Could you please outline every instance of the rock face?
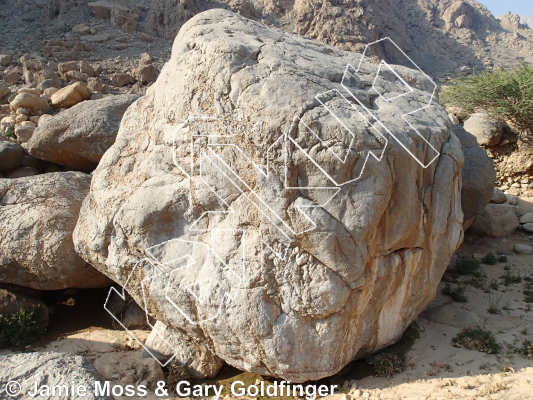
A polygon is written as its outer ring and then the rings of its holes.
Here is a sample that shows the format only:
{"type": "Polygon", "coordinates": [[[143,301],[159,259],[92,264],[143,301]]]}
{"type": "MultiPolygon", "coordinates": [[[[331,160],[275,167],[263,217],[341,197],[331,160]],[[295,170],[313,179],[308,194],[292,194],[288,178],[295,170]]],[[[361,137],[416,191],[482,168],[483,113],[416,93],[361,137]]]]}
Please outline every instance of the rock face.
{"type": "MultiPolygon", "coordinates": [[[[424,110],[414,123],[441,154],[437,159],[431,149],[401,122],[401,115],[425,104],[433,87],[421,73],[402,67],[396,67],[414,87],[417,100],[401,96],[389,103],[370,88],[379,67],[365,59],[361,70],[342,79],[347,65],[361,56],[266,27],[225,10],[212,10],[195,16],[184,26],[175,40],[171,58],[147,93],[126,111],[115,144],[106,152],[93,175],[90,194],[84,201],[74,236],[78,254],[121,285],[127,282],[126,290],[142,305],[141,279],[152,278],[146,287],[148,312],[183,338],[183,343],[195,343],[237,368],[300,382],[332,375],[351,361],[394,343],[434,296],[442,274],[463,237],[460,178],[463,159],[459,140],[452,132],[446,111],[438,105],[424,110]],[[358,112],[365,103],[407,148],[371,129],[358,112]],[[165,298],[166,287],[172,287],[172,302],[165,298]],[[340,118],[342,127],[331,113],[340,118]]],[[[394,77],[377,79],[377,88],[388,97],[401,90],[394,77]]]]}
{"type": "MultiPolygon", "coordinates": [[[[38,387],[46,385],[50,387],[57,385],[65,385],[70,387],[74,381],[76,385],[82,385],[87,388],[86,393],[82,398],[90,400],[112,400],[112,398],[107,396],[95,395],[95,381],[100,381],[103,385],[103,380],[87,358],[66,353],[56,353],[52,352],[44,353],[35,353],[23,353],[0,356],[0,380],[6,383],[10,381],[16,381],[20,383],[22,391],[25,395],[14,397],[26,399],[33,398],[26,393],[34,390],[34,382],[36,382],[38,387]]],[[[74,392],[73,396],[63,394],[60,399],[71,400],[80,398],[74,392]]],[[[37,396],[41,399],[46,397],[37,396]]]]}
{"type": "Polygon", "coordinates": [[[37,158],[79,170],[90,171],[94,169],[107,149],[114,143],[122,116],[131,103],[137,99],[137,95],[121,95],[117,96],[109,96],[102,99],[80,103],[48,119],[39,125],[28,144],[28,152],[37,158]]]}
{"type": "Polygon", "coordinates": [[[464,129],[475,136],[480,146],[495,146],[500,142],[503,134],[503,124],[483,113],[475,113],[464,122],[464,129]]]}
{"type": "Polygon", "coordinates": [[[462,172],[462,183],[461,196],[462,208],[464,215],[463,225],[465,230],[471,225],[477,215],[481,213],[485,207],[492,199],[494,192],[494,184],[496,179],[496,175],[492,161],[488,156],[487,152],[479,146],[474,136],[458,125],[454,125],[454,131],[460,140],[463,148],[464,158],[465,162],[462,172]]]}
{"type": "Polygon", "coordinates": [[[85,288],[105,286],[109,284],[109,280],[81,259],[75,252],[72,240],[72,234],[81,204],[89,189],[90,177],[82,173],[67,172],[46,174],[38,176],[15,179],[0,179],[0,283],[11,284],[43,290],[52,290],[72,287],[85,288]]]}

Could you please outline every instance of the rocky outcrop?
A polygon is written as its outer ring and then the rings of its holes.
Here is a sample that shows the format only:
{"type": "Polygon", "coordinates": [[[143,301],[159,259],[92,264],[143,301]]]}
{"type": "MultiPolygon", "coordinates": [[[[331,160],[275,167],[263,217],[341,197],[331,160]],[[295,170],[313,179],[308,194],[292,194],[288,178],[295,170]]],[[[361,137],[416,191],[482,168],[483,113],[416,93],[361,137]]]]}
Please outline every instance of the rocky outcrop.
{"type": "Polygon", "coordinates": [[[2,138],[0,138],[0,171],[7,171],[15,168],[19,166],[22,160],[23,156],[23,148],[19,144],[5,140],[2,138]]]}
{"type": "MultiPolygon", "coordinates": [[[[145,277],[146,306],[151,315],[182,336],[184,343],[192,340],[236,368],[300,382],[335,374],[349,362],[394,343],[435,295],[438,283],[463,235],[460,178],[463,159],[459,140],[452,132],[446,111],[437,105],[424,110],[412,123],[431,139],[431,145],[440,152],[440,157],[406,125],[397,125],[416,103],[420,108],[430,99],[431,83],[417,71],[395,66],[414,88],[411,97],[388,102],[370,90],[378,67],[366,60],[358,74],[343,76],[346,66],[358,56],[323,44],[271,29],[227,11],[213,10],[197,15],[183,27],[174,44],[171,58],[147,93],[126,111],[115,144],[105,153],[93,175],[90,194],[84,201],[74,236],[77,251],[86,260],[121,285],[141,304],[141,282],[145,277]],[[363,103],[399,136],[388,143],[358,115],[363,103]],[[171,286],[172,302],[164,296],[171,286]],[[340,126],[333,114],[346,123],[340,126]]],[[[385,97],[402,90],[391,74],[376,81],[385,97]]]]}
{"type": "MultiPolygon", "coordinates": [[[[81,397],[74,392],[71,396],[70,389],[68,394],[63,393],[61,397],[52,397],[51,387],[65,384],[69,389],[73,383],[77,386],[85,386],[86,391],[82,398],[90,400],[112,400],[112,397],[99,395],[95,395],[95,381],[99,381],[104,384],[103,379],[89,361],[85,357],[64,353],[56,353],[52,352],[42,353],[20,353],[0,356],[0,380],[5,383],[12,381],[19,382],[22,395],[17,395],[13,397],[26,399],[33,398],[27,392],[34,392],[36,382],[38,388],[46,386],[50,387],[50,394],[46,398],[59,398],[67,400],[73,400],[81,397]]],[[[38,397],[45,398],[39,395],[38,397]]]]}
{"type": "Polygon", "coordinates": [[[109,96],[102,99],[83,102],[48,119],[39,125],[28,144],[28,152],[34,157],[78,170],[89,171],[94,169],[107,149],[114,143],[124,111],[139,97],[135,95],[119,95],[117,96],[109,96]]]}
{"type": "Polygon", "coordinates": [[[53,290],[71,287],[86,288],[107,286],[110,282],[107,278],[82,260],[75,252],[72,240],[72,234],[82,202],[88,192],[91,177],[82,173],[67,172],[46,174],[38,176],[15,179],[0,179],[0,283],[11,284],[43,290],[53,290]]]}

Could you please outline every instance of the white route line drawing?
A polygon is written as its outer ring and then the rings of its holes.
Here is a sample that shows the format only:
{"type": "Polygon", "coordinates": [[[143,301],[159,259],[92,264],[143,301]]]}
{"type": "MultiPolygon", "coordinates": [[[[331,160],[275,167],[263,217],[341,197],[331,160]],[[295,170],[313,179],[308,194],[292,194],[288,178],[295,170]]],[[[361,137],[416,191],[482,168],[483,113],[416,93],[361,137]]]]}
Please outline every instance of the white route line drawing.
{"type": "MultiPolygon", "coordinates": [[[[438,151],[406,118],[416,113],[430,107],[436,92],[437,86],[431,78],[420,69],[416,63],[415,63],[389,37],[386,37],[366,45],[358,65],[357,70],[350,64],[347,65],[341,83],[342,86],[354,100],[386,130],[388,134],[394,138],[396,142],[400,144],[423,168],[427,168],[441,155],[438,151]],[[433,88],[429,101],[423,106],[402,115],[403,120],[423,141],[428,147],[428,151],[435,152],[434,156],[426,163],[418,158],[399,137],[395,134],[383,124],[382,124],[374,113],[362,103],[346,84],[347,76],[350,70],[354,70],[353,74],[357,77],[358,73],[361,69],[366,56],[367,52],[370,47],[383,42],[389,43],[405,57],[412,65],[416,69],[432,84],[433,88]]],[[[383,59],[378,68],[376,75],[374,79],[372,87],[378,94],[381,98],[390,103],[395,99],[406,96],[414,92],[414,89],[388,64],[383,59]],[[380,74],[382,65],[386,65],[394,74],[409,90],[405,93],[386,99],[375,87],[376,82],[380,74]]]]}
{"type": "MultiPolygon", "coordinates": [[[[141,261],[149,261],[152,273],[141,281],[144,309],[150,326],[146,291],[150,288],[159,286],[164,292],[164,299],[190,323],[194,325],[213,320],[218,317],[224,303],[235,299],[239,289],[250,283],[263,269],[269,252],[281,260],[286,260],[293,237],[316,229],[317,225],[309,215],[309,209],[326,207],[346,184],[358,181],[365,171],[371,155],[378,163],[382,160],[389,142],[387,134],[391,136],[424,168],[429,167],[440,155],[433,145],[408,121],[408,117],[431,106],[436,90],[436,84],[388,37],[367,44],[356,70],[350,63],[346,66],[341,82],[346,96],[336,88],[318,94],[314,97],[320,104],[349,135],[350,140],[345,154],[342,158],[296,114],[289,129],[278,137],[266,152],[266,165],[264,169],[255,162],[236,144],[228,141],[237,136],[216,116],[192,116],[173,130],[173,164],[189,179],[197,178],[216,197],[223,210],[206,210],[188,226],[187,231],[193,236],[209,233],[238,233],[241,238],[242,254],[238,258],[242,266],[238,268],[232,267],[208,244],[199,240],[171,239],[146,249],[149,259],[144,259],[137,263],[123,286],[121,295],[116,289],[111,288],[104,307],[121,326],[131,335],[164,367],[175,357],[176,351],[160,333],[156,332],[175,354],[163,363],[133,335],[107,307],[107,303],[113,292],[125,301],[125,289],[137,266],[141,261]],[[436,153],[428,162],[419,159],[415,153],[364,104],[351,89],[349,82],[350,73],[358,79],[369,48],[377,43],[391,43],[434,86],[428,103],[402,115],[402,119],[424,143],[427,151],[436,153]],[[297,230],[252,188],[221,154],[221,149],[229,148],[262,179],[271,179],[270,157],[280,146],[283,157],[283,190],[304,191],[315,194],[312,198],[319,199],[319,193],[325,194],[321,201],[313,200],[314,204],[292,204],[311,227],[297,230]],[[343,181],[333,176],[301,145],[290,134],[301,127],[323,146],[331,156],[341,164],[346,163],[353,148],[356,136],[347,123],[327,102],[334,97],[354,110],[378,142],[376,148],[364,147],[358,150],[363,154],[359,173],[343,181]],[[237,221],[238,213],[219,193],[215,183],[211,182],[213,171],[216,175],[217,183],[223,182],[256,209],[275,229],[278,235],[275,243],[267,243],[260,234],[252,238],[246,230],[235,227],[223,227],[209,228],[209,221],[213,218],[230,223],[237,221]],[[288,175],[292,148],[301,153],[321,172],[325,184],[318,186],[291,186],[288,175]],[[212,276],[195,277],[191,281],[185,282],[187,275],[183,275],[187,269],[194,268],[200,273],[206,263],[194,258],[191,253],[195,247],[206,249],[205,253],[213,258],[212,276]],[[191,133],[187,157],[177,153],[177,134],[183,135],[181,129],[187,129],[191,133]],[[219,124],[217,133],[195,134],[193,125],[197,122],[219,124]],[[246,251],[251,242],[255,249],[259,248],[259,267],[254,271],[246,266],[254,264],[246,251]],[[184,293],[199,305],[194,314],[189,312],[186,305],[176,303],[183,299],[184,293]],[[211,309],[202,309],[212,305],[211,309]]],[[[372,88],[384,102],[394,104],[395,100],[416,92],[386,61],[382,60],[373,79],[372,88]],[[377,82],[385,68],[389,71],[408,89],[404,92],[388,98],[378,89],[377,82]]]]}

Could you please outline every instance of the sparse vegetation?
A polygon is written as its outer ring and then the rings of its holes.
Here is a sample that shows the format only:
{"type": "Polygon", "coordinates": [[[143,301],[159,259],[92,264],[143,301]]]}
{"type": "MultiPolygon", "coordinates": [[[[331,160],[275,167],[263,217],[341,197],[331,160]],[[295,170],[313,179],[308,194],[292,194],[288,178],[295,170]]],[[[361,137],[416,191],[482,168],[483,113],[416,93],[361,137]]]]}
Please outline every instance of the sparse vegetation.
{"type": "Polygon", "coordinates": [[[4,135],[7,137],[14,138],[15,136],[15,132],[13,127],[8,127],[4,133],[4,135]]]}
{"type": "Polygon", "coordinates": [[[483,264],[490,265],[494,265],[498,263],[499,261],[498,259],[493,253],[489,252],[481,259],[481,263],[483,264]]]}
{"type": "Polygon", "coordinates": [[[530,139],[533,129],[533,67],[524,64],[514,69],[508,70],[492,70],[466,77],[459,77],[452,81],[452,85],[444,89],[439,99],[447,106],[455,106],[460,107],[471,113],[478,109],[486,110],[489,114],[498,119],[511,121],[521,132],[521,139],[530,139]]]}
{"type": "Polygon", "coordinates": [[[498,260],[500,262],[507,262],[508,260],[507,256],[505,255],[499,255],[498,260]]]}
{"type": "Polygon", "coordinates": [[[525,297],[525,302],[529,303],[533,303],[533,283],[531,282],[525,283],[523,293],[525,297]]]}
{"type": "Polygon", "coordinates": [[[475,328],[468,328],[463,330],[455,337],[451,340],[453,345],[491,354],[498,354],[502,345],[497,343],[492,332],[486,330],[477,325],[475,328]]]}
{"type": "Polygon", "coordinates": [[[457,259],[454,265],[454,270],[457,274],[462,275],[481,276],[480,268],[481,266],[479,261],[473,258],[469,257],[462,257],[457,259]]]}
{"type": "Polygon", "coordinates": [[[464,303],[468,301],[468,300],[465,294],[464,288],[460,287],[456,287],[454,288],[448,283],[446,283],[442,290],[442,293],[451,297],[454,301],[458,302],[462,302],[464,303]]]}
{"type": "Polygon", "coordinates": [[[501,277],[504,281],[504,285],[507,286],[514,284],[521,283],[522,279],[520,275],[515,275],[511,273],[511,270],[509,266],[507,266],[503,269],[505,269],[505,273],[501,277]]]}
{"type": "Polygon", "coordinates": [[[0,314],[0,348],[12,346],[19,347],[35,343],[43,337],[46,331],[46,326],[43,324],[41,319],[43,310],[39,307],[31,310],[24,309],[12,314],[0,314]]]}
{"type": "Polygon", "coordinates": [[[175,388],[177,384],[181,381],[190,381],[191,377],[189,370],[184,366],[176,364],[169,365],[167,372],[165,373],[167,386],[172,387],[170,388],[175,388]]]}
{"type": "Polygon", "coordinates": [[[374,369],[376,377],[384,377],[388,378],[400,373],[404,370],[406,363],[404,354],[394,352],[386,350],[375,354],[371,356],[366,360],[368,364],[372,365],[374,369]]]}
{"type": "Polygon", "coordinates": [[[522,345],[520,349],[519,348],[519,353],[524,357],[528,359],[533,359],[533,341],[527,339],[522,342],[522,345]]]}

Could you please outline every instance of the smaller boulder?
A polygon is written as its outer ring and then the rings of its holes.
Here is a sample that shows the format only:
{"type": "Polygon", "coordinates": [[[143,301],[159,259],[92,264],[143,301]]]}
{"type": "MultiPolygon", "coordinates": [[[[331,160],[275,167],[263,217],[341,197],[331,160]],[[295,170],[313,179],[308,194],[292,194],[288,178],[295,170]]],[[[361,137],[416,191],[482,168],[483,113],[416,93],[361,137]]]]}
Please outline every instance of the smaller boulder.
{"type": "Polygon", "coordinates": [[[23,158],[23,148],[19,144],[11,142],[5,141],[0,141],[0,171],[8,171],[17,168],[20,164],[23,158]]]}
{"type": "Polygon", "coordinates": [[[522,229],[527,232],[529,233],[533,233],[533,223],[526,223],[522,225],[522,229]]]}
{"type": "Polygon", "coordinates": [[[90,98],[91,92],[86,85],[81,82],[77,82],[59,90],[51,96],[51,100],[53,107],[58,108],[65,108],[70,107],[90,98]]]}
{"type": "Polygon", "coordinates": [[[34,113],[42,112],[43,113],[48,113],[52,110],[47,100],[44,98],[32,93],[23,93],[16,94],[16,97],[12,100],[10,104],[12,109],[16,111],[17,109],[22,107],[26,108],[30,110],[34,113]]]}
{"type": "Polygon", "coordinates": [[[19,143],[25,143],[29,141],[33,135],[33,134],[35,130],[35,126],[31,126],[17,125],[15,129],[15,134],[19,143]]]}
{"type": "Polygon", "coordinates": [[[516,214],[511,210],[505,207],[501,204],[488,204],[485,208],[476,218],[470,228],[471,231],[480,235],[480,236],[499,237],[504,237],[508,236],[516,231],[520,225],[516,214]]]}
{"type": "Polygon", "coordinates": [[[533,252],[533,247],[528,245],[522,244],[515,244],[514,249],[517,254],[522,255],[531,254],[532,250],[533,252]]]}
{"type": "Polygon", "coordinates": [[[129,84],[131,80],[131,76],[129,74],[125,73],[117,73],[112,76],[112,84],[117,87],[121,87],[125,86],[129,84]]]}
{"type": "Polygon", "coordinates": [[[152,83],[156,81],[159,73],[155,67],[151,64],[147,65],[140,65],[132,70],[132,77],[139,82],[146,84],[152,83]]]}
{"type": "Polygon", "coordinates": [[[533,212],[528,212],[526,213],[520,217],[519,222],[522,224],[529,223],[533,223],[533,212]]]}
{"type": "Polygon", "coordinates": [[[503,132],[503,124],[500,122],[484,113],[475,113],[464,122],[464,129],[476,137],[479,145],[488,147],[498,145],[502,138],[503,132]]]}

